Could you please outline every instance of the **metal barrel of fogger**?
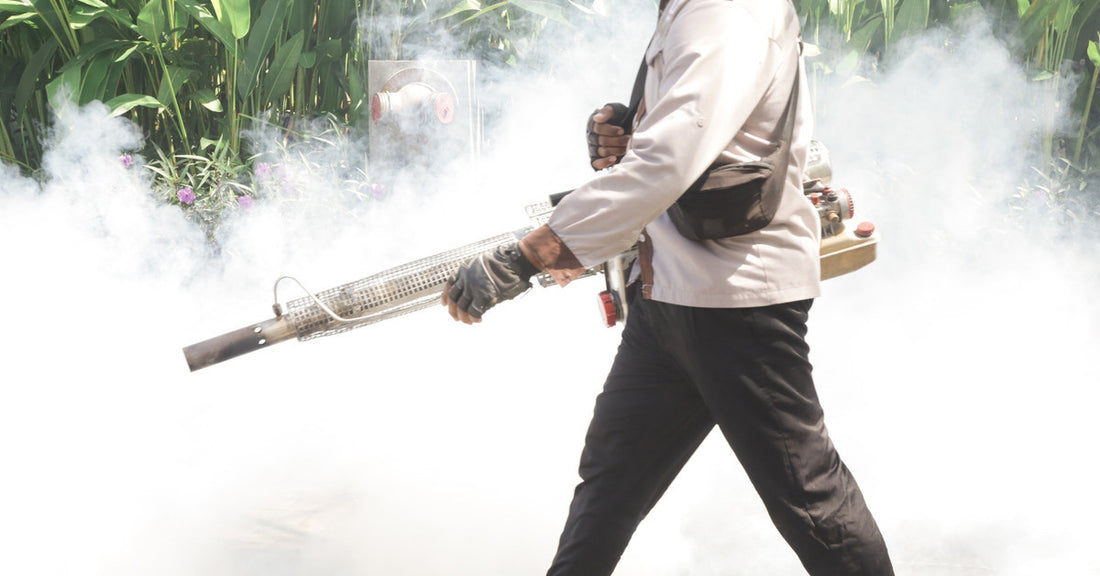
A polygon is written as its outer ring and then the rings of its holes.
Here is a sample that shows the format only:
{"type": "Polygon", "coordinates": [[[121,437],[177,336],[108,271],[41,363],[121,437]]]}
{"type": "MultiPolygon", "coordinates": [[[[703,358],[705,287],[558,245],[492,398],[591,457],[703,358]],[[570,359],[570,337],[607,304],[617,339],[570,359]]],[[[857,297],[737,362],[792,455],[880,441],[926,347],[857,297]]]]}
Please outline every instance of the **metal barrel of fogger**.
{"type": "Polygon", "coordinates": [[[395,267],[368,277],[288,302],[284,312],[273,318],[194,344],[183,349],[189,368],[193,371],[294,338],[302,341],[339,333],[436,305],[448,278],[470,257],[515,241],[531,230],[527,229],[506,233],[395,267]]]}

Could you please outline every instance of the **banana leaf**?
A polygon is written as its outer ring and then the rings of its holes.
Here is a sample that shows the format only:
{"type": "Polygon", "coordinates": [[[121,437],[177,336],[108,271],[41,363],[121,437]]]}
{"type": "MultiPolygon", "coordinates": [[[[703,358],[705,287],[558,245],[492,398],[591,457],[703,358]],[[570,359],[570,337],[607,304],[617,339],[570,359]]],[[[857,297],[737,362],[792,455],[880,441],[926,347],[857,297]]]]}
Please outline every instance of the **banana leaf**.
{"type": "Polygon", "coordinates": [[[157,93],[157,100],[167,107],[172,108],[172,103],[182,87],[190,78],[194,74],[193,70],[188,69],[172,65],[167,65],[157,93]]]}
{"type": "Polygon", "coordinates": [[[37,81],[49,62],[58,50],[57,38],[51,37],[30,57],[23,71],[16,89],[13,111],[17,117],[22,117],[31,97],[37,88],[37,81]]]}
{"type": "Polygon", "coordinates": [[[217,20],[230,30],[233,36],[238,40],[243,38],[249,33],[251,15],[250,8],[250,4],[248,0],[212,0],[212,4],[214,8],[217,20]]]}
{"type": "Polygon", "coordinates": [[[149,41],[155,43],[160,43],[162,34],[166,31],[165,24],[165,16],[161,0],[149,0],[142,9],[139,14],[136,21],[136,27],[139,34],[149,41]]]}
{"type": "Polygon", "coordinates": [[[175,0],[176,4],[181,7],[196,20],[199,24],[218,40],[222,43],[226,50],[235,56],[237,52],[236,43],[236,39],[231,28],[230,28],[217,19],[197,0],[175,0]]]}
{"type": "Polygon", "coordinates": [[[263,95],[261,102],[263,107],[272,105],[289,91],[292,79],[296,70],[304,39],[304,33],[300,31],[293,36],[287,43],[277,49],[271,66],[265,79],[263,95]]]}
{"type": "Polygon", "coordinates": [[[138,106],[154,108],[159,111],[165,108],[161,102],[152,96],[137,94],[125,94],[114,97],[105,103],[111,110],[110,116],[118,116],[126,113],[138,106]]]}
{"type": "Polygon", "coordinates": [[[79,94],[81,75],[81,71],[79,67],[73,66],[59,74],[45,86],[48,100],[51,107],[56,111],[60,111],[64,109],[66,103],[75,100],[79,94]]]}
{"type": "Polygon", "coordinates": [[[111,54],[102,53],[91,58],[87,66],[82,69],[79,97],[77,101],[82,105],[95,100],[102,100],[109,84],[109,80],[113,75],[117,80],[117,75],[112,74],[112,68],[119,66],[113,62],[114,58],[111,54]]]}
{"type": "Polygon", "coordinates": [[[59,41],[60,46],[67,54],[74,55],[79,51],[78,43],[70,28],[70,21],[68,12],[56,10],[61,5],[45,0],[29,0],[31,5],[51,32],[59,41]]]}
{"type": "Polygon", "coordinates": [[[221,101],[216,95],[213,89],[209,88],[204,88],[193,93],[191,97],[194,102],[213,112],[220,113],[225,111],[221,101]]]}
{"type": "Polygon", "coordinates": [[[901,0],[900,6],[896,17],[894,31],[894,36],[898,38],[914,35],[924,31],[927,27],[928,23],[930,8],[930,0],[901,0]]]}
{"type": "Polygon", "coordinates": [[[561,5],[554,2],[549,2],[542,0],[512,0],[510,4],[523,10],[563,24],[569,24],[564,15],[561,5]]]}
{"type": "Polygon", "coordinates": [[[291,0],[266,0],[261,8],[259,16],[246,42],[244,61],[243,75],[237,86],[238,92],[242,100],[247,100],[258,80],[261,62],[271,50],[281,33],[283,24],[289,11],[291,0]]]}

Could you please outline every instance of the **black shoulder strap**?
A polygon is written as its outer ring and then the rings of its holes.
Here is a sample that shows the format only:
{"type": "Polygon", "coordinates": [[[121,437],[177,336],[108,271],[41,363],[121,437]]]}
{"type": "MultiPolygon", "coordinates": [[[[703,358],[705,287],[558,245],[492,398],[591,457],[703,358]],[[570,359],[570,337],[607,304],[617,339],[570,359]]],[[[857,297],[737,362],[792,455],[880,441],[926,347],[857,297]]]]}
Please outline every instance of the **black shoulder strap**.
{"type": "MultiPolygon", "coordinates": [[[[628,132],[632,129],[634,120],[643,98],[648,65],[643,57],[634,83],[625,121],[624,122],[628,125],[624,127],[628,132]]],[[[800,82],[801,56],[800,57],[787,107],[784,116],[784,130],[780,144],[781,148],[785,143],[789,148],[789,143],[793,135],[794,118],[797,110],[798,92],[800,82]]]]}
{"type": "Polygon", "coordinates": [[[644,95],[645,82],[648,66],[643,56],[634,84],[626,117],[624,121],[627,126],[622,126],[628,133],[632,131],[634,121],[644,95]]]}

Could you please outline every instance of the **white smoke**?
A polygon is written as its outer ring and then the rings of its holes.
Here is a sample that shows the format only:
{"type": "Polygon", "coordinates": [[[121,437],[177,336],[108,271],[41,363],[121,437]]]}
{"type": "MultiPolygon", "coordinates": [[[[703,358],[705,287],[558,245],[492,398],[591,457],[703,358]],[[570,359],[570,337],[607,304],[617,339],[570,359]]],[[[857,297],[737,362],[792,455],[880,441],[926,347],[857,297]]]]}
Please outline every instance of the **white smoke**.
{"type": "MultiPolygon", "coordinates": [[[[1100,337],[1100,308],[1091,297],[1100,282],[1095,240],[1052,226],[1036,201],[1019,213],[1008,208],[1031,166],[1024,154],[1044,112],[1042,94],[980,21],[951,31],[933,30],[900,49],[904,56],[873,82],[819,85],[817,136],[831,149],[835,182],[852,190],[859,210],[874,220],[882,233],[878,261],[862,271],[827,282],[812,314],[810,335],[816,378],[833,438],[856,475],[886,537],[899,574],[960,575],[1096,574],[1100,566],[1087,549],[1098,533],[1090,520],[1098,508],[1086,495],[1100,467],[1087,455],[1097,435],[1088,422],[1098,395],[1094,356],[1100,337]]],[[[731,573],[800,574],[800,569],[771,534],[737,471],[718,454],[707,472],[712,488],[693,495],[685,532],[694,545],[692,575],[731,573]]]]}
{"type": "MultiPolygon", "coordinates": [[[[0,165],[0,297],[7,309],[0,367],[0,543],[0,572],[17,574],[297,575],[322,573],[491,575],[545,572],[572,492],[584,430],[619,334],[601,327],[593,314],[598,279],[534,292],[493,312],[476,328],[453,323],[442,310],[430,310],[319,341],[287,343],[189,374],[180,348],[270,316],[271,282],[292,273],[315,291],[524,224],[521,207],[588,177],[580,127],[593,107],[627,97],[652,13],[629,14],[621,35],[605,40],[574,31],[559,32],[572,45],[549,75],[494,75],[495,97],[510,103],[476,178],[459,169],[405,186],[350,213],[306,201],[297,209],[263,203],[226,221],[219,255],[209,254],[201,232],[174,207],[150,199],[148,174],[117,160],[140,146],[140,132],[99,105],[62,111],[38,182],[0,165]]],[[[1097,400],[1094,355],[1100,311],[1091,298],[1099,278],[1090,243],[1051,239],[1049,226],[1007,217],[1005,207],[1028,165],[1020,156],[1036,112],[1030,86],[988,31],[978,26],[963,34],[929,33],[906,49],[908,56],[870,84],[820,87],[818,135],[831,150],[836,184],[847,186],[883,234],[877,263],[828,283],[812,314],[810,334],[818,384],[834,439],[862,486],[892,550],[898,574],[1096,574],[1100,566],[1088,552],[1097,506],[1087,498],[1095,474],[1089,409],[1097,400]]],[[[617,574],[800,574],[801,567],[774,530],[727,446],[712,435],[639,530],[617,574]]],[[[287,181],[310,183],[314,201],[343,185],[287,161],[287,181]]]]}

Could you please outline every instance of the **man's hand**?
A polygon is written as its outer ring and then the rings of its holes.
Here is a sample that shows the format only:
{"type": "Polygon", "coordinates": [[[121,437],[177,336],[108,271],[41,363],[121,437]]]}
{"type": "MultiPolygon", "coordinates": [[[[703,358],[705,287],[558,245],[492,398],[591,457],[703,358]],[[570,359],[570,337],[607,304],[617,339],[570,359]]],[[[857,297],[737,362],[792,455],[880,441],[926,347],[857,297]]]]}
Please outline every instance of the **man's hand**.
{"type": "Polygon", "coordinates": [[[631,119],[627,118],[627,107],[619,103],[610,103],[593,113],[589,118],[586,131],[591,165],[595,170],[600,170],[617,163],[626,152],[626,148],[630,138],[631,119]]]}
{"type": "Polygon", "coordinates": [[[443,291],[441,304],[447,307],[452,318],[467,324],[479,323],[483,314],[501,301],[512,299],[531,287],[529,280],[538,270],[526,257],[516,242],[483,253],[468,260],[450,277],[443,291]]]}

